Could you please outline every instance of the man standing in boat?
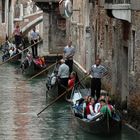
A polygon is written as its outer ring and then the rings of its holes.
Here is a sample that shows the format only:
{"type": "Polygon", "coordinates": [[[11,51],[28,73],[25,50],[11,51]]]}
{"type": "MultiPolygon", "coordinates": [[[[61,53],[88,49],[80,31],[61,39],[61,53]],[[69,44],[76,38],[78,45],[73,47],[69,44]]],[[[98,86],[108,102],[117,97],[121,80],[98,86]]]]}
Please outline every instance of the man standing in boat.
{"type": "Polygon", "coordinates": [[[21,43],[22,38],[21,35],[21,31],[19,25],[16,25],[15,29],[14,29],[13,33],[15,40],[15,44],[17,48],[21,43]]]}
{"type": "Polygon", "coordinates": [[[71,40],[67,43],[69,44],[64,48],[64,56],[65,62],[69,67],[69,72],[71,73],[73,70],[73,57],[75,53],[75,49],[72,45],[72,41],[71,40]]]}
{"type": "Polygon", "coordinates": [[[65,64],[65,60],[63,59],[61,59],[60,62],[61,63],[58,70],[58,78],[59,82],[58,91],[59,94],[64,92],[67,88],[68,86],[69,72],[69,67],[65,64]]]}
{"type": "Polygon", "coordinates": [[[31,42],[32,48],[31,46],[32,50],[32,54],[34,59],[36,56],[38,56],[38,49],[37,51],[38,47],[37,41],[38,43],[40,36],[36,31],[36,28],[34,27],[32,32],[31,33],[31,42]]]}
{"type": "Polygon", "coordinates": [[[96,59],[95,62],[94,66],[93,64],[91,68],[91,69],[89,73],[90,73],[92,77],[91,80],[91,96],[94,97],[95,97],[96,94],[97,101],[98,100],[100,96],[101,86],[101,78],[103,78],[106,74],[107,76],[107,69],[99,63],[101,63],[101,60],[100,59],[96,59]]]}

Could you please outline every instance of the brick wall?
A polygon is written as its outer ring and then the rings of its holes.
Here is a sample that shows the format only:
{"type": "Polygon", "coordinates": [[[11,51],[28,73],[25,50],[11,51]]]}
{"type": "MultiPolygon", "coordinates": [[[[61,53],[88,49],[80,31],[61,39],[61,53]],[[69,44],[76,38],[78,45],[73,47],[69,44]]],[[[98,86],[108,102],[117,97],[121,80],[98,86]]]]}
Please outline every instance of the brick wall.
{"type": "MultiPolygon", "coordinates": [[[[90,10],[89,23],[90,27],[92,27],[92,41],[91,50],[92,55],[94,58],[98,57],[102,59],[102,64],[106,66],[107,67],[109,71],[109,75],[107,76],[103,79],[105,87],[113,93],[111,94],[119,93],[122,97],[123,100],[125,100],[129,93],[131,89],[135,88],[135,90],[140,88],[139,87],[139,70],[140,68],[139,63],[140,59],[139,54],[140,49],[139,45],[139,29],[138,24],[140,20],[139,17],[139,12],[135,12],[132,16],[132,21],[135,22],[131,24],[127,22],[117,19],[108,16],[106,11],[102,5],[101,7],[97,1],[95,3],[90,10]],[[134,28],[138,29],[136,32],[136,43],[134,40],[136,47],[135,49],[134,60],[130,60],[132,53],[130,48],[132,47],[132,28],[135,24],[136,27],[134,28]],[[131,74],[130,70],[132,66],[132,62],[130,61],[134,61],[135,72],[131,74]],[[125,67],[127,67],[127,71],[126,69],[125,67]]],[[[86,5],[86,3],[82,1],[76,0],[78,1],[74,1],[74,9],[79,9],[80,6],[80,11],[75,11],[72,18],[71,29],[71,35],[74,43],[76,47],[76,53],[75,60],[82,66],[86,69],[87,69],[86,64],[87,59],[86,56],[86,43],[85,22],[86,18],[84,17],[88,15],[86,15],[84,10],[87,8],[91,8],[90,5],[86,5]],[[80,29],[79,23],[80,21],[81,27],[80,29]]],[[[94,63],[94,59],[92,59],[92,63],[94,63]]]]}

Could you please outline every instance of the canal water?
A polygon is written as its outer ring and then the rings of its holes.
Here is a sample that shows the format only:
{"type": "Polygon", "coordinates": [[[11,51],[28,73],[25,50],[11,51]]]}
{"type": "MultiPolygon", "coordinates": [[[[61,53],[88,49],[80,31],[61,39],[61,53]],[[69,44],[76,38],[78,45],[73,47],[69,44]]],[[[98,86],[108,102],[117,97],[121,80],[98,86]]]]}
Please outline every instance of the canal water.
{"type": "Polygon", "coordinates": [[[68,103],[60,101],[51,106],[41,114],[39,118],[37,117],[37,113],[41,111],[51,100],[46,98],[45,76],[43,76],[36,78],[31,81],[24,81],[28,78],[24,76],[18,71],[18,66],[9,64],[5,64],[0,67],[0,140],[140,140],[138,134],[131,130],[127,128],[123,128],[121,134],[116,135],[109,137],[95,136],[84,132],[80,129],[78,127],[75,123],[72,116],[68,103]]]}

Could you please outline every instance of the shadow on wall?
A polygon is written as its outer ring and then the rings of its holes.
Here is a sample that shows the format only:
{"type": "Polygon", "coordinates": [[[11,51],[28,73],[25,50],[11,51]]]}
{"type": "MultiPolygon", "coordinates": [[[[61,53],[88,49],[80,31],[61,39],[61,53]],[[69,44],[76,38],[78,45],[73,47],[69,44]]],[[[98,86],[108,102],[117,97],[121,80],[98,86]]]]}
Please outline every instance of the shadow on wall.
{"type": "Polygon", "coordinates": [[[138,130],[140,131],[140,93],[135,93],[129,96],[128,107],[128,122],[134,127],[138,130]]]}
{"type": "Polygon", "coordinates": [[[2,45],[4,43],[5,39],[4,37],[0,36],[0,45],[2,45]]]}

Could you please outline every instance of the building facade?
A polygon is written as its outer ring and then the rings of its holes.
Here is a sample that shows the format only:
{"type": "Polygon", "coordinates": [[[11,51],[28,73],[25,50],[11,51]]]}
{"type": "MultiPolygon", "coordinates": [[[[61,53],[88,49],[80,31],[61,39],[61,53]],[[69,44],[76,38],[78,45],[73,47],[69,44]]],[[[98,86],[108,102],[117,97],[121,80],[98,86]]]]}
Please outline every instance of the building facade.
{"type": "Polygon", "coordinates": [[[139,108],[140,106],[139,102],[140,102],[140,68],[140,48],[139,44],[140,38],[140,24],[139,26],[140,18],[140,1],[138,0],[85,0],[73,0],[73,15],[69,21],[70,29],[68,29],[74,44],[76,48],[76,52],[75,59],[77,64],[82,67],[87,71],[95,61],[96,58],[101,58],[103,64],[108,68],[109,73],[103,80],[105,90],[106,89],[113,95],[117,96],[122,102],[126,102],[129,107],[131,113],[131,106],[135,107],[137,111],[133,114],[136,114],[136,112],[140,112],[139,108]]]}
{"type": "Polygon", "coordinates": [[[12,32],[13,22],[13,14],[14,16],[13,11],[14,11],[13,8],[14,0],[1,0],[0,3],[0,31],[1,29],[0,38],[0,42],[3,42],[5,39],[6,35],[10,34],[12,32]]]}
{"type": "Polygon", "coordinates": [[[43,20],[43,14],[41,10],[36,6],[32,0],[1,0],[0,3],[0,31],[1,29],[0,36],[0,43],[2,43],[5,39],[6,35],[10,37],[11,37],[15,26],[18,24],[20,26],[21,30],[22,31],[28,33],[32,28],[32,27],[37,25],[39,26],[37,27],[40,31],[41,28],[41,37],[43,33],[42,28],[43,24],[39,25],[38,24],[43,20]]]}

